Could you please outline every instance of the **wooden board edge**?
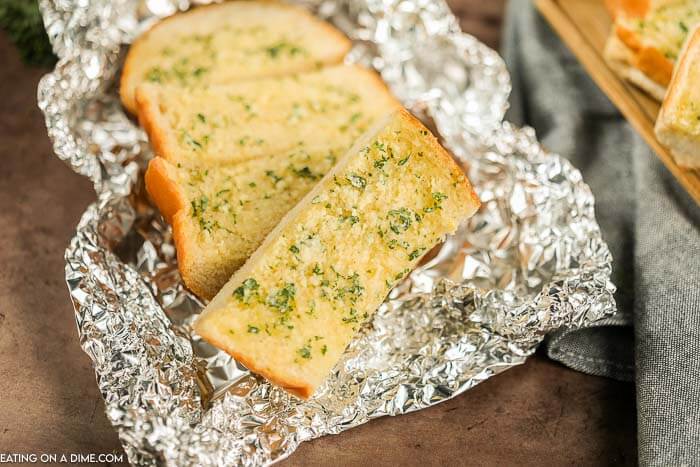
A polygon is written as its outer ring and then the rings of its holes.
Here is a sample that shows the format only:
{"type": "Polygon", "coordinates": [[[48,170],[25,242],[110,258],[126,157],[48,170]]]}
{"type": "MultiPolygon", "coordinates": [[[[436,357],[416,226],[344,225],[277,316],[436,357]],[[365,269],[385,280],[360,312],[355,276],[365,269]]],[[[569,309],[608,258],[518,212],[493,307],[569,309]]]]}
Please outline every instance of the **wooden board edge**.
{"type": "Polygon", "coordinates": [[[700,176],[677,165],[667,150],[658,141],[653,134],[649,135],[648,130],[639,119],[643,118],[648,119],[646,112],[640,107],[625,85],[608,66],[603,59],[581,33],[576,25],[559,6],[556,0],[535,0],[535,5],[552,27],[581,63],[594,81],[614,104],[633,127],[653,149],[657,156],[699,206],[700,204],[700,176]]]}

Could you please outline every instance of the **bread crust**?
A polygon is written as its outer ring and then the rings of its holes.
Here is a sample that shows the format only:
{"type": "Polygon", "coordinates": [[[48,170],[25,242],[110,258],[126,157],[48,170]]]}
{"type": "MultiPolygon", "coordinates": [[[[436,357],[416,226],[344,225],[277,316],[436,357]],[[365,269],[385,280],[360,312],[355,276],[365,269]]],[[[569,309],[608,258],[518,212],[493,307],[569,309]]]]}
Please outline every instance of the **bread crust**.
{"type": "Polygon", "coordinates": [[[147,192],[161,213],[168,223],[172,223],[175,214],[186,207],[186,197],[174,179],[170,176],[168,163],[158,156],[150,161],[144,177],[147,192]]]}
{"type": "Polygon", "coordinates": [[[651,8],[651,0],[615,0],[616,14],[623,14],[626,16],[640,18],[645,16],[651,8]]]}
{"type": "MultiPolygon", "coordinates": [[[[184,12],[176,13],[157,22],[135,40],[131,45],[127,53],[122,70],[119,88],[120,99],[126,110],[133,114],[138,114],[138,108],[136,94],[139,82],[138,77],[134,76],[135,63],[141,60],[140,51],[153,33],[174,21],[180,21],[193,14],[200,14],[204,11],[227,8],[234,4],[243,2],[247,0],[236,0],[200,6],[184,12]]],[[[292,11],[308,18],[315,22],[324,30],[327,35],[324,39],[334,41],[341,45],[340,54],[327,62],[328,64],[339,63],[352,47],[352,42],[343,33],[327,22],[319,19],[306,9],[300,6],[284,3],[274,0],[256,0],[254,2],[292,11]]],[[[286,69],[278,73],[273,73],[264,76],[272,76],[302,71],[302,67],[297,69],[286,69]]],[[[254,79],[258,77],[250,77],[254,79]]]]}
{"type": "Polygon", "coordinates": [[[184,283],[193,293],[202,298],[209,299],[215,294],[203,286],[197,279],[193,254],[196,250],[195,246],[191,244],[192,240],[186,235],[187,211],[187,201],[184,193],[177,182],[171,175],[171,166],[162,158],[156,157],[150,161],[144,177],[147,193],[160,212],[172,228],[173,239],[176,249],[178,268],[184,283]]]}
{"type": "Polygon", "coordinates": [[[167,131],[168,125],[164,117],[160,111],[158,104],[151,99],[148,93],[143,91],[147,88],[141,85],[136,92],[136,101],[139,124],[147,134],[152,148],[156,156],[161,157],[171,162],[173,150],[169,150],[168,143],[168,139],[165,133],[167,131]]]}
{"type": "MultiPolygon", "coordinates": [[[[618,38],[634,53],[630,64],[642,72],[655,82],[665,87],[670,83],[675,65],[675,60],[668,58],[658,48],[644,44],[636,32],[628,28],[621,21],[616,21],[615,31],[618,38]]],[[[617,11],[613,18],[637,19],[646,17],[653,6],[651,0],[616,0],[617,11]]],[[[657,5],[664,2],[656,1],[657,5]]]]}
{"type": "Polygon", "coordinates": [[[604,51],[604,57],[609,66],[620,76],[646,92],[658,101],[662,101],[666,92],[666,88],[662,85],[654,81],[638,69],[631,65],[634,59],[634,53],[618,38],[613,28],[607,40],[604,51]]]}
{"type": "Polygon", "coordinates": [[[621,25],[616,25],[616,33],[622,42],[633,51],[633,57],[631,65],[643,72],[647,76],[657,83],[666,86],[670,82],[674,66],[674,62],[668,58],[656,48],[644,45],[640,41],[636,33],[621,25]]]}

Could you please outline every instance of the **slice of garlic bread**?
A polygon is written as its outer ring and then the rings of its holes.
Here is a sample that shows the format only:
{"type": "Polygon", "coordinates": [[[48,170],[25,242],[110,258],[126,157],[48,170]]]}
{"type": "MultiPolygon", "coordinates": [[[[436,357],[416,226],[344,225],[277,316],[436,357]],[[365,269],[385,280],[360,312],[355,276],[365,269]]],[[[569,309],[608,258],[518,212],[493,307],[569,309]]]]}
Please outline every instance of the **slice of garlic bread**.
{"type": "Polygon", "coordinates": [[[349,39],[329,24],[315,17],[302,7],[270,1],[248,1],[238,0],[209,6],[197,7],[187,12],[174,15],[158,23],[133,43],[126,58],[120,84],[120,96],[125,107],[132,113],[136,112],[135,92],[140,83],[151,82],[188,87],[230,82],[267,76],[274,76],[315,69],[321,65],[340,63],[351,47],[349,39]]]}
{"type": "Polygon", "coordinates": [[[144,85],[139,87],[137,97],[140,123],[146,130],[157,155],[175,163],[186,165],[197,165],[215,163],[233,163],[298,148],[311,151],[320,147],[349,147],[378,117],[386,115],[400,105],[375,72],[356,65],[340,65],[313,72],[285,77],[265,79],[184,91],[180,88],[170,86],[144,85]]]}
{"type": "Polygon", "coordinates": [[[668,147],[678,165],[689,168],[700,169],[700,26],[698,26],[689,38],[681,55],[665,98],[656,121],[655,132],[657,137],[661,143],[668,147]]]}
{"type": "Polygon", "coordinates": [[[188,288],[202,298],[211,299],[259,246],[267,235],[287,212],[327,173],[348,147],[328,149],[309,153],[301,149],[226,166],[178,167],[161,158],[152,159],[145,176],[147,190],[157,207],[172,226],[181,275],[188,288]]]}
{"type": "Polygon", "coordinates": [[[618,3],[615,19],[615,30],[618,37],[633,53],[632,65],[661,86],[667,86],[671,79],[675,62],[689,31],[700,22],[700,0],[625,0],[618,3]]]}
{"type": "Polygon", "coordinates": [[[381,121],[357,142],[328,174],[280,222],[246,263],[219,292],[195,323],[196,332],[212,344],[226,351],[254,371],[299,397],[308,398],[327,376],[362,323],[370,318],[394,285],[412,269],[426,252],[477,210],[479,201],[463,172],[425,127],[406,111],[400,110],[381,121]]]}

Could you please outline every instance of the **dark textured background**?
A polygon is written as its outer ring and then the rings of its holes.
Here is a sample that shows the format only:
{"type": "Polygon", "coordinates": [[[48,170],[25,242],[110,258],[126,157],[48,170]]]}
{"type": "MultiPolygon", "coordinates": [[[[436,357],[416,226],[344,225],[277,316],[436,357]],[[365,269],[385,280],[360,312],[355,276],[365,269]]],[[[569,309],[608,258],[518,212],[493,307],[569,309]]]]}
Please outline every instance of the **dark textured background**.
{"type": "MultiPolygon", "coordinates": [[[[24,66],[4,33],[0,33],[0,222],[0,452],[101,453],[120,449],[117,437],[107,420],[88,357],[80,350],[63,271],[63,254],[83,210],[94,198],[90,182],[74,173],[53,155],[41,115],[36,106],[36,84],[46,70],[24,66]]],[[[344,433],[302,444],[285,465],[445,465],[565,465],[635,464],[636,459],[634,393],[632,385],[580,374],[537,356],[524,365],[489,380],[457,398],[427,410],[395,418],[383,418],[344,433]]],[[[462,28],[497,48],[504,1],[451,0],[451,5],[461,19],[462,28]]]]}

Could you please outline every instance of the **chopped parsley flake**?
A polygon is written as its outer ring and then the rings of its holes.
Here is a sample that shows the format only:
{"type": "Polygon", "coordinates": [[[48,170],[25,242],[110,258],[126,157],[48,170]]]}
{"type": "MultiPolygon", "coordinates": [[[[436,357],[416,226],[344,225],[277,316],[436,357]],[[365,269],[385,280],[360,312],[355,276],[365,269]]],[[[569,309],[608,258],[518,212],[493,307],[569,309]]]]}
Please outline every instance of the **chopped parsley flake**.
{"type": "Polygon", "coordinates": [[[396,234],[400,234],[405,231],[409,229],[412,223],[412,219],[413,217],[411,211],[404,207],[397,210],[391,210],[388,212],[388,216],[390,223],[390,229],[396,234]]]}
{"type": "Polygon", "coordinates": [[[284,287],[269,296],[267,300],[267,304],[284,312],[291,310],[294,304],[295,288],[294,284],[288,282],[284,287]]]}
{"type": "Polygon", "coordinates": [[[153,67],[147,71],[145,75],[145,79],[150,82],[154,82],[159,83],[164,82],[166,75],[162,68],[158,67],[153,67]]]}
{"type": "Polygon", "coordinates": [[[291,44],[287,42],[282,41],[267,47],[264,49],[267,54],[270,58],[276,58],[282,54],[286,53],[290,56],[294,56],[305,53],[305,50],[298,46],[291,44]]]}
{"type": "Polygon", "coordinates": [[[374,167],[378,169],[382,169],[388,160],[389,159],[385,156],[387,155],[382,154],[382,157],[379,159],[374,161],[374,167]]]}
{"type": "Polygon", "coordinates": [[[425,252],[426,248],[420,248],[413,251],[409,254],[409,260],[414,260],[418,258],[422,255],[423,252],[425,252]]]}
{"type": "Polygon", "coordinates": [[[248,333],[257,334],[259,333],[259,329],[257,327],[250,325],[248,325],[248,333]]]}
{"type": "Polygon", "coordinates": [[[259,287],[258,282],[253,278],[249,278],[244,280],[241,286],[240,286],[234,290],[233,294],[239,301],[243,301],[247,303],[250,297],[257,294],[259,287]]]}
{"type": "Polygon", "coordinates": [[[311,359],[311,351],[310,346],[306,345],[297,350],[297,352],[302,358],[307,359],[311,359]]]}
{"type": "Polygon", "coordinates": [[[317,175],[312,172],[308,166],[304,166],[303,168],[299,169],[293,169],[295,175],[301,178],[307,178],[313,180],[317,178],[317,175]]]}
{"type": "Polygon", "coordinates": [[[191,201],[192,215],[194,217],[201,217],[207,208],[209,200],[206,195],[202,195],[202,196],[198,198],[191,201]]]}
{"type": "Polygon", "coordinates": [[[271,170],[267,170],[266,173],[266,175],[272,179],[275,184],[283,179],[281,178],[283,177],[278,176],[275,172],[271,170]]]}

